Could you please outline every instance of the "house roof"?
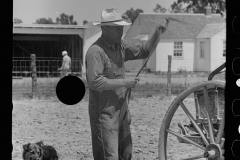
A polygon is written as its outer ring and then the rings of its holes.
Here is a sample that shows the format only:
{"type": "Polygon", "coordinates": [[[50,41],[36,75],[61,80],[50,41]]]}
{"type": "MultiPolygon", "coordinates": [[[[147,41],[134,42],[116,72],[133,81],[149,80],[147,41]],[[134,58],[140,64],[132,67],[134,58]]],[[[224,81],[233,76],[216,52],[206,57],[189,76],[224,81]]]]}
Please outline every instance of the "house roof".
{"type": "Polygon", "coordinates": [[[136,36],[132,39],[146,40],[148,40],[148,34],[141,34],[136,36]]]}
{"type": "Polygon", "coordinates": [[[209,24],[205,25],[205,26],[201,31],[196,38],[209,38],[213,36],[222,30],[226,28],[226,23],[215,23],[213,24],[209,24]]]}
{"type": "Polygon", "coordinates": [[[132,25],[128,26],[124,26],[123,31],[123,37],[124,37],[131,26],[132,25]]]}
{"type": "MultiPolygon", "coordinates": [[[[87,25],[88,25],[88,29],[86,29],[86,39],[87,39],[92,36],[96,34],[101,31],[101,27],[99,26],[94,26],[92,22],[88,22],[87,25]]],[[[123,29],[123,37],[125,34],[131,26],[125,26],[123,29]]]]}
{"type": "Polygon", "coordinates": [[[86,29],[86,35],[85,33],[86,39],[87,39],[92,36],[96,34],[101,31],[101,27],[99,26],[95,26],[90,22],[89,22],[85,25],[88,26],[88,29],[86,29]]]}
{"type": "Polygon", "coordinates": [[[225,23],[225,18],[224,18],[219,14],[212,14],[209,16],[204,15],[206,14],[186,14],[174,13],[176,14],[170,13],[153,13],[149,14],[145,13],[140,13],[138,18],[139,20],[135,22],[141,24],[145,23],[154,33],[154,31],[159,23],[164,22],[163,20],[164,20],[169,17],[169,18],[173,18],[182,21],[187,22],[187,24],[185,25],[181,23],[174,21],[170,21],[167,32],[162,36],[162,39],[192,39],[197,37],[198,35],[206,25],[206,24],[219,23],[225,23]]]}

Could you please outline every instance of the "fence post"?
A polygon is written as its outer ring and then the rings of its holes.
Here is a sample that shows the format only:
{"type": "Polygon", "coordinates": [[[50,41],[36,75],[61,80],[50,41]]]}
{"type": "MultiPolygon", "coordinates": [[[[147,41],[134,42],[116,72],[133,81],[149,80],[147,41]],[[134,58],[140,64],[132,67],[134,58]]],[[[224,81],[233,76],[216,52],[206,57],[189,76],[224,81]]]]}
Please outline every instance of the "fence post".
{"type": "Polygon", "coordinates": [[[37,91],[37,77],[36,62],[36,55],[35,54],[31,54],[31,65],[32,79],[32,95],[31,95],[33,99],[36,95],[37,91]]]}
{"type": "Polygon", "coordinates": [[[170,55],[168,55],[168,66],[167,81],[167,96],[170,97],[171,95],[171,64],[172,56],[170,55]]]}

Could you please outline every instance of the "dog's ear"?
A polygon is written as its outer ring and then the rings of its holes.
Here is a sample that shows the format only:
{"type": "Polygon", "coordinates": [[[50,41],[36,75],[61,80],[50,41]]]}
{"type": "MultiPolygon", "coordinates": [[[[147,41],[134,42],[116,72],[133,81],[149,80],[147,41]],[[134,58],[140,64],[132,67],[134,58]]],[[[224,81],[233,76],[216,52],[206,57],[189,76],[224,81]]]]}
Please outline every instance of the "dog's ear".
{"type": "Polygon", "coordinates": [[[29,147],[30,143],[23,145],[23,149],[24,151],[29,149],[29,147]]]}
{"type": "Polygon", "coordinates": [[[35,144],[39,145],[41,147],[44,145],[43,142],[44,141],[40,141],[35,144]]]}

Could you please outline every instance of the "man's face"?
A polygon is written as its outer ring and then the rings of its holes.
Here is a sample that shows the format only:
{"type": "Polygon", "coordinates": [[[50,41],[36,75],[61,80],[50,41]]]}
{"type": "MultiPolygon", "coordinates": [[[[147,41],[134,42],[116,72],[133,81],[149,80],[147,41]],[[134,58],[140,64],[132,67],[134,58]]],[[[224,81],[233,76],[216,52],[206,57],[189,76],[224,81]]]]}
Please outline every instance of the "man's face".
{"type": "Polygon", "coordinates": [[[120,42],[123,35],[123,26],[106,26],[106,33],[108,37],[108,39],[115,43],[120,42]]]}

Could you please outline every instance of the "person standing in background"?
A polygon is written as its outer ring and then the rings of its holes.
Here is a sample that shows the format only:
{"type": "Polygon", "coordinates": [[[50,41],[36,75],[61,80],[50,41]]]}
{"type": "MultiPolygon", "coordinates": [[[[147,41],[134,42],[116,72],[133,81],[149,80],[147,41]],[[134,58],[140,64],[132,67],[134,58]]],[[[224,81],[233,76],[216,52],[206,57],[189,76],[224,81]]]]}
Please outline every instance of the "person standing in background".
{"type": "Polygon", "coordinates": [[[71,58],[68,56],[67,51],[63,51],[62,53],[63,59],[61,68],[57,69],[62,72],[61,73],[60,79],[61,78],[62,78],[68,75],[69,72],[71,72],[71,58]]]}

